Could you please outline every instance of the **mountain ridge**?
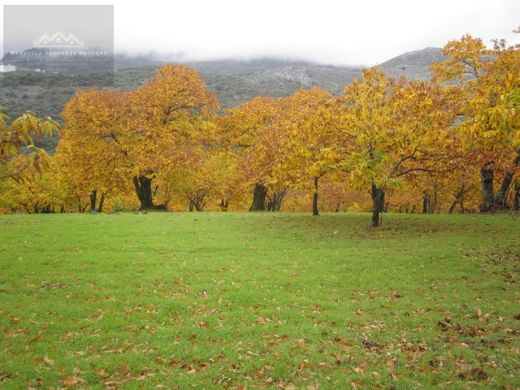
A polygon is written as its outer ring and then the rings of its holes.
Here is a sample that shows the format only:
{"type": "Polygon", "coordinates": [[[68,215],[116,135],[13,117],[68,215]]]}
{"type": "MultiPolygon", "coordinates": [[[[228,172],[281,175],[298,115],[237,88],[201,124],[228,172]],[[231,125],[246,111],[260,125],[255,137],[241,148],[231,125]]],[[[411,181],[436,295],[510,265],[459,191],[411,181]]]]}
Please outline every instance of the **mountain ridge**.
{"type": "MultiPolygon", "coordinates": [[[[197,69],[205,80],[209,88],[215,92],[223,108],[236,106],[253,97],[261,95],[276,97],[286,96],[301,88],[320,87],[337,95],[355,79],[360,77],[363,67],[359,66],[340,66],[319,64],[307,61],[282,59],[264,57],[249,60],[229,59],[206,61],[177,62],[197,69]]],[[[3,88],[0,97],[0,104],[9,108],[9,116],[14,117],[28,110],[34,111],[37,115],[58,118],[65,102],[80,88],[104,86],[102,75],[65,75],[20,71],[0,73],[0,84],[3,88]]],[[[430,67],[433,63],[444,60],[441,48],[426,48],[401,54],[378,65],[390,78],[403,76],[413,80],[431,78],[430,67]]],[[[155,69],[166,62],[153,57],[132,57],[117,55],[114,60],[116,69],[113,75],[113,88],[133,89],[154,75],[155,69]]]]}

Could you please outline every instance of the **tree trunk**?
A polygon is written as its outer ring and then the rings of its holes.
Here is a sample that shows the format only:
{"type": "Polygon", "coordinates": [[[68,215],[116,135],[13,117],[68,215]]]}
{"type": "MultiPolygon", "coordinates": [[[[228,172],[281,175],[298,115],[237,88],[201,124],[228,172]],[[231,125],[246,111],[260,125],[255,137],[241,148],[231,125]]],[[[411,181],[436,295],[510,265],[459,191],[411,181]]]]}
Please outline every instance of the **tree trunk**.
{"type": "Polygon", "coordinates": [[[435,213],[436,209],[437,209],[438,195],[437,185],[434,185],[433,194],[433,200],[431,203],[430,209],[430,213],[435,213]]]}
{"type": "Polygon", "coordinates": [[[507,207],[506,202],[506,198],[511,182],[512,182],[514,173],[510,171],[508,171],[505,175],[502,182],[501,186],[499,190],[494,198],[494,207],[499,208],[505,208],[507,207]]]}
{"type": "Polygon", "coordinates": [[[266,197],[268,201],[267,204],[267,211],[271,211],[273,212],[280,211],[283,200],[287,192],[287,187],[283,189],[283,190],[275,192],[270,196],[267,193],[266,197]]]}
{"type": "Polygon", "coordinates": [[[430,211],[431,196],[430,195],[427,191],[424,191],[423,196],[423,202],[422,213],[425,214],[429,213],[430,211]]]}
{"type": "Polygon", "coordinates": [[[103,210],[105,198],[105,193],[104,191],[101,195],[101,196],[97,210],[100,214],[103,210]]]}
{"type": "Polygon", "coordinates": [[[457,200],[458,199],[454,200],[450,206],[448,213],[451,214],[453,213],[455,206],[460,202],[457,200]]]}
{"type": "Polygon", "coordinates": [[[220,206],[219,204],[221,211],[226,212],[228,211],[228,200],[226,199],[221,199],[220,206]]]}
{"type": "Polygon", "coordinates": [[[256,183],[253,195],[253,201],[249,211],[265,211],[266,209],[266,205],[267,187],[265,186],[261,183],[256,183]]]}
{"type": "Polygon", "coordinates": [[[189,201],[189,211],[191,212],[195,210],[198,211],[203,211],[203,210],[205,206],[205,201],[204,201],[206,194],[206,190],[202,189],[198,189],[200,190],[193,191],[186,194],[187,197],[189,201]]]}
{"type": "Polygon", "coordinates": [[[136,193],[140,202],[140,210],[154,209],[153,201],[152,190],[152,179],[151,179],[144,175],[134,176],[133,180],[136,193]]]}
{"type": "Polygon", "coordinates": [[[205,206],[205,202],[204,199],[207,191],[201,190],[197,192],[197,197],[194,204],[195,208],[198,212],[203,211],[205,206]]]}
{"type": "Polygon", "coordinates": [[[316,175],[313,180],[314,184],[314,189],[312,203],[312,215],[315,216],[319,216],[318,203],[318,185],[319,179],[316,175]]]}
{"type": "Polygon", "coordinates": [[[494,199],[494,205],[499,208],[506,208],[507,206],[506,202],[506,198],[516,170],[520,165],[520,149],[518,149],[517,154],[514,161],[512,166],[506,173],[503,179],[501,186],[494,199]]]}
{"type": "Polygon", "coordinates": [[[50,205],[46,205],[44,206],[40,209],[40,213],[45,214],[55,213],[54,212],[52,209],[52,206],[50,205]]]}
{"type": "Polygon", "coordinates": [[[466,213],[465,212],[464,205],[464,196],[467,191],[464,184],[460,186],[460,187],[455,195],[455,198],[452,203],[449,209],[449,214],[452,214],[457,204],[460,205],[460,209],[462,214],[466,213]]]}
{"type": "Polygon", "coordinates": [[[493,210],[494,202],[494,173],[492,165],[492,162],[487,162],[481,169],[481,181],[483,197],[483,202],[480,207],[480,212],[487,212],[493,210]]]}
{"type": "Polygon", "coordinates": [[[384,191],[382,188],[378,188],[373,182],[372,185],[371,195],[373,204],[372,211],[372,222],[371,227],[379,227],[381,224],[381,214],[383,210],[384,200],[384,191]]]}
{"type": "Polygon", "coordinates": [[[520,179],[517,179],[517,181],[515,185],[514,199],[513,202],[513,210],[516,211],[520,211],[520,179]]]}
{"type": "Polygon", "coordinates": [[[96,211],[96,210],[97,190],[93,190],[90,194],[90,209],[91,213],[95,213],[96,211]]]}

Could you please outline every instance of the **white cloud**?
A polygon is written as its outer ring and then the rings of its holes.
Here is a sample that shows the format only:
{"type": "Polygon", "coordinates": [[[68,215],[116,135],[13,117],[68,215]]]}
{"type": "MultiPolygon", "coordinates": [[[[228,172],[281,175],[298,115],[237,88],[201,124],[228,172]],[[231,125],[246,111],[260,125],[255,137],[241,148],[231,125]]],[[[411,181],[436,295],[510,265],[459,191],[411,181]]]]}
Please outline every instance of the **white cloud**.
{"type": "MultiPolygon", "coordinates": [[[[436,1],[404,0],[387,1],[367,0],[362,1],[338,0],[260,0],[206,0],[173,0],[167,1],[115,0],[115,43],[116,50],[134,53],[153,51],[164,53],[183,53],[186,59],[208,59],[234,57],[245,58],[264,56],[299,58],[334,64],[376,64],[407,51],[433,46],[442,47],[448,40],[458,38],[465,33],[480,37],[487,43],[494,38],[519,39],[510,32],[520,26],[520,0],[440,0],[436,1]]],[[[40,1],[32,1],[27,4],[46,4],[40,1]]],[[[89,2],[79,0],[78,4],[84,4],[89,2]]],[[[20,4],[11,0],[10,4],[20,4]]]]}

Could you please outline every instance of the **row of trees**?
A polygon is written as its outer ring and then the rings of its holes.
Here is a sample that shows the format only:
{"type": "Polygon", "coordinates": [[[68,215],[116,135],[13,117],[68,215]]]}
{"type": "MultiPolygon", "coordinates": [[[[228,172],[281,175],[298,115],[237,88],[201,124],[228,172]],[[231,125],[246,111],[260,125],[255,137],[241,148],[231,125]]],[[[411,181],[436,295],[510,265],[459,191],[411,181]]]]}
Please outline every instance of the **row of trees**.
{"type": "Polygon", "coordinates": [[[49,135],[57,130],[56,123],[27,114],[9,124],[1,116],[2,201],[5,208],[30,212],[103,210],[108,206],[112,208],[164,209],[177,207],[183,198],[187,209],[200,211],[207,207],[242,209],[250,199],[250,210],[279,211],[287,198],[292,209],[300,209],[302,199],[307,198],[313,214],[318,216],[320,204],[337,211],[354,206],[372,208],[372,226],[380,226],[382,212],[391,207],[402,212],[437,212],[443,204],[448,211],[474,209],[489,211],[511,207],[518,209],[520,200],[520,180],[514,177],[520,166],[520,48],[497,40],[493,49],[487,49],[481,40],[465,35],[461,40],[449,42],[444,49],[446,60],[433,66],[434,77],[428,81],[392,80],[376,68],[368,69],[337,98],[318,88],[303,89],[285,98],[257,97],[236,108],[220,111],[215,97],[195,70],[179,65],[167,65],[159,69],[155,77],[133,91],[93,90],[79,91],[65,106],[62,114],[64,125],[56,154],[51,157],[34,147],[31,136],[49,135]]]}

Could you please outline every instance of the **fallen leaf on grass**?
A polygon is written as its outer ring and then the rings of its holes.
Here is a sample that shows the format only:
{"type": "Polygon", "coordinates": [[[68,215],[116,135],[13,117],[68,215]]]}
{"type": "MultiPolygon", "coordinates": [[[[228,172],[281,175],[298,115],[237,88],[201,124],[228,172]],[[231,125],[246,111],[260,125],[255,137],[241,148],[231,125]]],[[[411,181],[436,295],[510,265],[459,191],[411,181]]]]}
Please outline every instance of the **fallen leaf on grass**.
{"type": "Polygon", "coordinates": [[[30,331],[26,328],[20,328],[18,329],[10,329],[5,332],[6,336],[6,337],[13,338],[23,334],[28,334],[29,332],[30,331]]]}
{"type": "Polygon", "coordinates": [[[334,340],[336,342],[341,345],[346,346],[348,346],[349,345],[347,340],[343,338],[336,337],[334,340]]]}
{"type": "Polygon", "coordinates": [[[39,341],[40,339],[41,341],[42,336],[43,335],[39,334],[37,335],[30,340],[29,340],[28,344],[32,344],[39,341]]]}
{"type": "Polygon", "coordinates": [[[114,389],[119,389],[120,385],[120,382],[115,381],[111,380],[108,380],[104,382],[104,385],[105,389],[110,390],[114,389]]]}
{"type": "Polygon", "coordinates": [[[43,359],[45,364],[51,366],[54,364],[54,360],[51,359],[50,360],[46,354],[43,359]]]}
{"type": "Polygon", "coordinates": [[[61,380],[61,383],[66,386],[73,386],[86,383],[85,382],[85,381],[78,377],[74,376],[67,376],[61,380]]]}
{"type": "Polygon", "coordinates": [[[108,376],[108,375],[105,369],[99,369],[96,373],[97,376],[104,377],[108,376]]]}
{"type": "Polygon", "coordinates": [[[166,363],[164,359],[160,357],[159,357],[155,359],[154,362],[159,365],[162,365],[166,363]]]}
{"type": "Polygon", "coordinates": [[[362,341],[362,345],[367,349],[376,349],[381,350],[385,348],[385,345],[371,340],[370,340],[367,339],[362,341]]]}
{"type": "Polygon", "coordinates": [[[353,371],[358,374],[363,375],[365,374],[365,371],[368,365],[367,361],[363,362],[356,367],[353,368],[353,371]]]}
{"type": "Polygon", "coordinates": [[[469,379],[479,381],[483,381],[488,380],[489,376],[485,371],[480,368],[475,368],[465,371],[459,373],[458,376],[461,379],[469,379]]]}

